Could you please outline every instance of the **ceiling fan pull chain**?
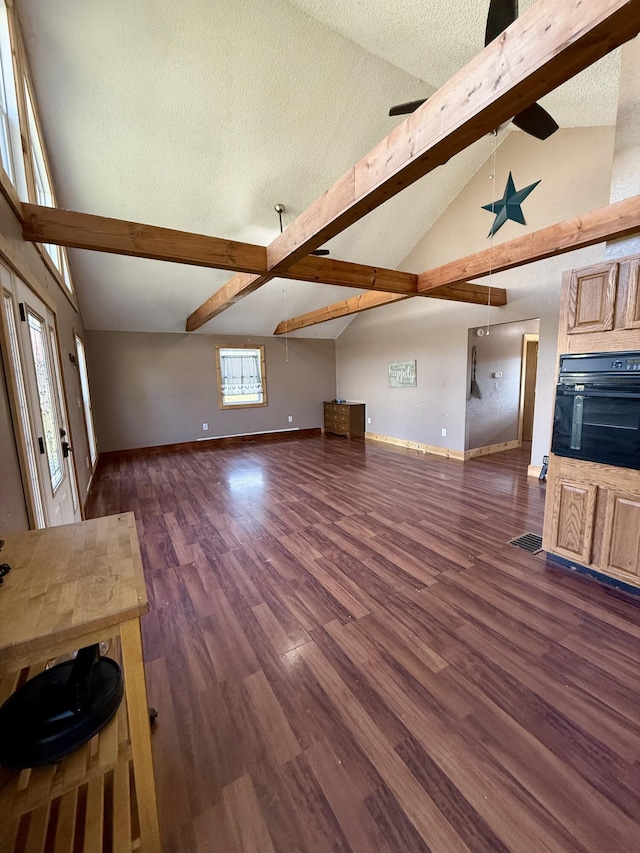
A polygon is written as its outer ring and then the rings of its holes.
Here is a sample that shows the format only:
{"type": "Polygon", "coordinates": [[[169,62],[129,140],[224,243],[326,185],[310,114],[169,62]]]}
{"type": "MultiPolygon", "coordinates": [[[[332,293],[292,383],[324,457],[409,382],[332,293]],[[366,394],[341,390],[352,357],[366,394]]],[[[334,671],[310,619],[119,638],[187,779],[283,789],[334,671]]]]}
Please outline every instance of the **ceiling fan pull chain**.
{"type": "MultiPolygon", "coordinates": [[[[493,256],[492,255],[494,234],[492,229],[490,236],[490,261],[487,306],[487,313],[486,334],[490,335],[490,319],[491,297],[492,275],[493,256]]],[[[492,172],[490,176],[492,183],[492,212],[495,213],[495,197],[496,175],[496,167],[497,137],[498,131],[494,129],[493,134],[492,165],[492,172]]]]}

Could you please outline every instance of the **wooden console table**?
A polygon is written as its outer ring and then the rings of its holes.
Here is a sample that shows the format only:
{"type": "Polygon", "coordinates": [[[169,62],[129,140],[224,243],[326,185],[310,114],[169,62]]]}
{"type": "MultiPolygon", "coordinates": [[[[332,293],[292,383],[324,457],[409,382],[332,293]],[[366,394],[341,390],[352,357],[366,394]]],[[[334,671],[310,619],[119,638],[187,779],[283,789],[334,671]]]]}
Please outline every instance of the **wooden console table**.
{"type": "Polygon", "coordinates": [[[121,659],[126,694],[114,718],[90,741],[56,764],[25,770],[0,769],[0,851],[81,851],[87,853],[135,851],[161,853],[139,617],[149,610],[133,513],[117,515],[7,537],[1,558],[13,567],[0,588],[0,704],[6,699],[21,682],[43,670],[49,660],[93,643],[111,641],[109,656],[121,659]]]}

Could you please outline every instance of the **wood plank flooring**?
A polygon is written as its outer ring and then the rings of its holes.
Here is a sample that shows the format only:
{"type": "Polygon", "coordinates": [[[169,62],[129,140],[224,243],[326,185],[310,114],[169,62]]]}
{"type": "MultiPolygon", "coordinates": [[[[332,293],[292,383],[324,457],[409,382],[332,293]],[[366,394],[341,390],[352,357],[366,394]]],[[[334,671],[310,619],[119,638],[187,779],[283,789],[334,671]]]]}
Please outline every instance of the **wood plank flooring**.
{"type": "Polygon", "coordinates": [[[563,571],[506,543],[523,532],[541,533],[545,487],[526,477],[527,453],[515,451],[462,463],[334,437],[317,437],[186,452],[172,451],[109,458],[96,473],[90,508],[91,516],[135,510],[152,610],[142,621],[150,701],[161,713],[152,737],[164,849],[168,853],[442,853],[539,853],[638,853],[640,843],[640,601],[563,571]]]}

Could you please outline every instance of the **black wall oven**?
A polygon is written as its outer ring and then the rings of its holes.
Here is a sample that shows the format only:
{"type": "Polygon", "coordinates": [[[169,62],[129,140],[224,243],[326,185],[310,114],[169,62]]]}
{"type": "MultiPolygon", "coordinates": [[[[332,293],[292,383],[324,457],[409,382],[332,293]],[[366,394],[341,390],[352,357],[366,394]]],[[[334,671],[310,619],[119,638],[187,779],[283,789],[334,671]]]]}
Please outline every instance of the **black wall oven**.
{"type": "Polygon", "coordinates": [[[560,357],[559,383],[557,388],[551,451],[557,455],[633,469],[640,469],[640,351],[583,354],[567,354],[560,357]]]}

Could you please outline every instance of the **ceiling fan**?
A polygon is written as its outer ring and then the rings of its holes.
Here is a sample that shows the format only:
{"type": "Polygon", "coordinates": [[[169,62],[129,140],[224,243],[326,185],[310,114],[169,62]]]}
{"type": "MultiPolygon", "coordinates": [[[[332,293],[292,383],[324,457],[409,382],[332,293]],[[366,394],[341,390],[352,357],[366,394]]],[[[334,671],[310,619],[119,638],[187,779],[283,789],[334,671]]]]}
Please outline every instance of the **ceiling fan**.
{"type": "MultiPolygon", "coordinates": [[[[545,109],[535,102],[510,120],[521,130],[541,140],[547,139],[560,127],[545,109]]],[[[507,28],[518,16],[518,0],[490,0],[485,36],[485,46],[491,42],[507,28]]],[[[395,116],[411,114],[427,100],[427,98],[404,103],[392,107],[389,112],[389,116],[395,116]]]]}
{"type": "MultiPolygon", "coordinates": [[[[280,226],[280,232],[283,233],[282,215],[286,209],[284,204],[278,203],[274,207],[275,211],[278,213],[280,226]]],[[[309,253],[310,255],[315,256],[326,256],[330,254],[330,249],[325,249],[319,248],[309,253]]]]}

